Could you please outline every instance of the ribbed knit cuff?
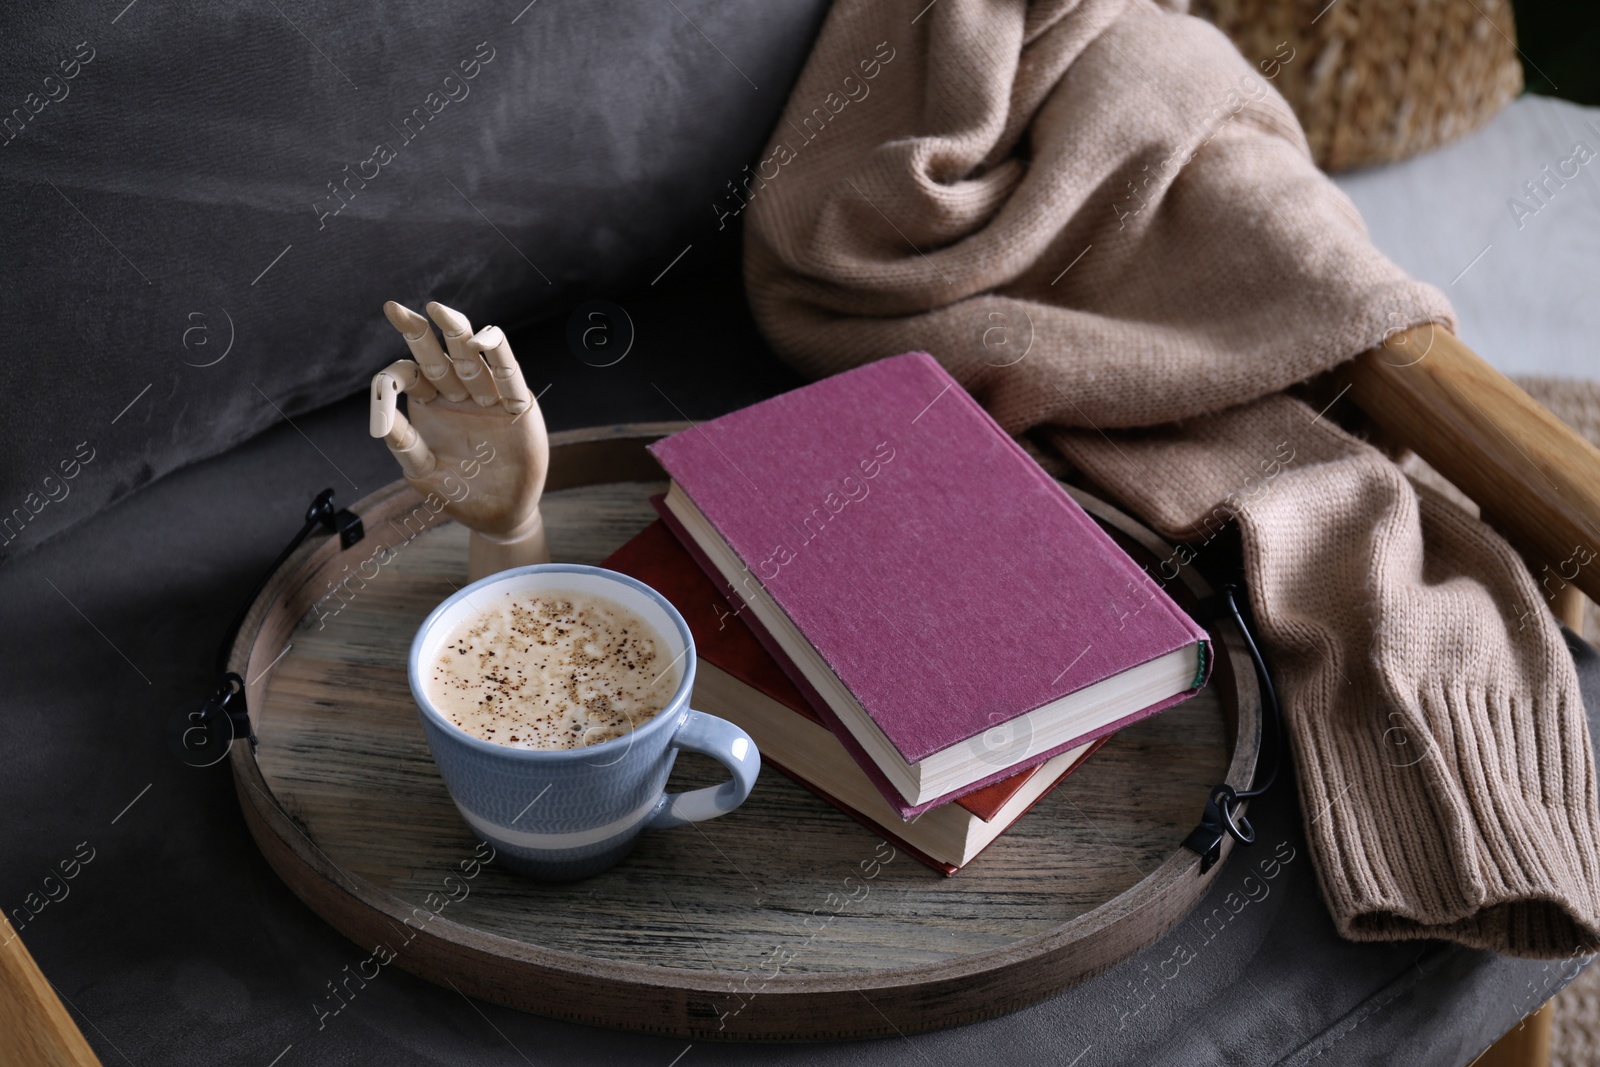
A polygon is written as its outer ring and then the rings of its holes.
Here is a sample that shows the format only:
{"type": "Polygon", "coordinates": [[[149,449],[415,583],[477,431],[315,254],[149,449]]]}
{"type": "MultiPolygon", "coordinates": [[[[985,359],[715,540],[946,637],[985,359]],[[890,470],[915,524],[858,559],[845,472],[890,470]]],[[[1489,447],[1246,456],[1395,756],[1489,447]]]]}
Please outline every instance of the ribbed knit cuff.
{"type": "MultiPolygon", "coordinates": [[[[1372,553],[1388,595],[1378,597],[1382,630],[1366,665],[1363,688],[1383,712],[1375,762],[1354,701],[1337,701],[1333,715],[1299,731],[1308,749],[1300,761],[1302,789],[1314,851],[1329,858],[1318,867],[1323,891],[1342,934],[1358,941],[1437,937],[1509,954],[1555,959],[1600,950],[1600,827],[1590,735],[1573,664],[1536,587],[1512,551],[1496,534],[1429,489],[1416,495],[1415,518],[1429,554],[1413,585],[1396,563],[1409,522],[1376,526],[1372,553]],[[1327,772],[1312,778],[1315,768],[1337,769],[1343,784],[1327,772]]],[[[1397,497],[1408,489],[1380,471],[1366,477],[1388,481],[1397,497]]]]}
{"type": "Polygon", "coordinates": [[[1541,595],[1519,558],[1497,534],[1434,491],[1414,488],[1387,459],[1296,402],[1276,397],[1185,426],[1110,439],[1071,430],[1051,436],[1072,462],[1166,534],[1204,544],[1222,518],[1238,518],[1253,606],[1284,703],[1310,846],[1327,904],[1342,935],[1359,941],[1438,937],[1514,955],[1559,958],[1600,950],[1600,819],[1589,731],[1571,659],[1541,595]],[[1130,465],[1146,473],[1128,480],[1130,465]]]}
{"type": "MultiPolygon", "coordinates": [[[[1380,766],[1343,764],[1344,782],[1324,804],[1326,828],[1313,826],[1321,886],[1341,934],[1354,940],[1443,938],[1508,954],[1553,958],[1591,954],[1598,948],[1594,829],[1587,813],[1566,799],[1529,796],[1506,787],[1503,764],[1516,753],[1493,754],[1469,742],[1495,746],[1496,741],[1466,734],[1454,751],[1434,755],[1394,747],[1390,757],[1417,761],[1380,766]]],[[[1485,723],[1496,717],[1492,700],[1460,691],[1429,694],[1422,699],[1423,714],[1453,723],[1485,723]]],[[[1582,707],[1543,709],[1556,724],[1582,714],[1582,707]]],[[[1326,779],[1302,790],[1308,805],[1330,792],[1326,779]]],[[[1512,710],[1510,717],[1529,723],[1541,713],[1533,708],[1512,710]]],[[[1302,774],[1326,752],[1315,748],[1302,763],[1302,774]]]]}

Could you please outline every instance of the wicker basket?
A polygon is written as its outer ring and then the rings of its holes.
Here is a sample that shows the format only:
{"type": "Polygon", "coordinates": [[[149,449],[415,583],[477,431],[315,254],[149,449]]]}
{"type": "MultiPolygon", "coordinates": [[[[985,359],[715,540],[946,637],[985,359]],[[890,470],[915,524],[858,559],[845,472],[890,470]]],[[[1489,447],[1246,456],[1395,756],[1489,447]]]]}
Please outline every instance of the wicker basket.
{"type": "Polygon", "coordinates": [[[1197,0],[1193,12],[1217,24],[1277,87],[1298,114],[1318,165],[1332,171],[1399,159],[1444,143],[1484,124],[1521,90],[1523,83],[1508,0],[1197,0]]]}

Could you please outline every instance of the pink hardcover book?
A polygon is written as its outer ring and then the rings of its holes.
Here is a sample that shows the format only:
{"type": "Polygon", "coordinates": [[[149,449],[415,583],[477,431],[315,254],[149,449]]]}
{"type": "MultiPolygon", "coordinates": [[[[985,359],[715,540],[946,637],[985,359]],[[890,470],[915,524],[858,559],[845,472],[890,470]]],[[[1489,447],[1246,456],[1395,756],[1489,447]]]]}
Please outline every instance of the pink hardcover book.
{"type": "Polygon", "coordinates": [[[907,818],[1115,731],[1189,696],[1203,684],[1210,668],[1206,635],[980,407],[929,355],[914,352],[857,368],[683,431],[651,447],[674,481],[662,508],[701,564],[744,605],[743,616],[900,813],[907,818]]]}

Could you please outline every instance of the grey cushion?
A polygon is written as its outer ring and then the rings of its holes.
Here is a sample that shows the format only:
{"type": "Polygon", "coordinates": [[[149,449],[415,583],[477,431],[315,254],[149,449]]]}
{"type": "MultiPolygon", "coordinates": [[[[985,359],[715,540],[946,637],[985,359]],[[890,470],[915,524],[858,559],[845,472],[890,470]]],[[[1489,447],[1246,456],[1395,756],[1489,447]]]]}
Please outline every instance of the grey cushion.
{"type": "Polygon", "coordinates": [[[827,0],[770,0],[755,6],[678,0],[673,3],[368,3],[319,5],[300,0],[242,0],[194,5],[25,0],[1,14],[0,65],[9,75],[0,104],[0,227],[9,264],[0,310],[10,341],[0,378],[0,558],[23,550],[180,465],[219,452],[275,423],[360,389],[375,370],[405,351],[379,315],[383,300],[443,301],[505,326],[567,311],[581,299],[652,279],[691,243],[682,270],[738,237],[712,207],[760,150],[820,24],[827,0]]]}
{"type": "MultiPolygon", "coordinates": [[[[217,631],[290,532],[313,491],[331,483],[346,502],[395,478],[387,452],[366,437],[363,405],[351,401],[276,428],[230,453],[173,475],[0,571],[0,690],[8,694],[0,731],[0,907],[14,908],[83,841],[96,851],[67,896],[30,920],[22,935],[105,1063],[268,1064],[292,1045],[280,1064],[673,1064],[688,1042],[596,1030],[476,1003],[391,968],[321,1031],[311,1005],[330,978],[365,955],[305,908],[265,865],[244,828],[228,771],[185,768],[164,750],[161,730],[174,710],[204,691],[217,631]]],[[[785,1065],[1033,1063],[1076,1064],[1464,1064],[1567,981],[1577,964],[1513,960],[1441,943],[1358,944],[1339,940],[1321,902],[1304,841],[1293,782],[1287,779],[1250,811],[1262,841],[1233,859],[1202,906],[1157,944],[1092,981],[1008,1017],[903,1040],[796,1046],[695,1044],[679,1066],[764,1063],[785,1065]]],[[[709,416],[793,383],[756,341],[730,268],[720,277],[671,279],[646,297],[621,300],[640,325],[638,349],[615,368],[591,369],[567,355],[558,324],[513,338],[529,366],[551,370],[546,406],[554,424],[709,416]]],[[[1600,709],[1600,661],[1588,646],[1575,645],[1589,708],[1600,709]]]]}

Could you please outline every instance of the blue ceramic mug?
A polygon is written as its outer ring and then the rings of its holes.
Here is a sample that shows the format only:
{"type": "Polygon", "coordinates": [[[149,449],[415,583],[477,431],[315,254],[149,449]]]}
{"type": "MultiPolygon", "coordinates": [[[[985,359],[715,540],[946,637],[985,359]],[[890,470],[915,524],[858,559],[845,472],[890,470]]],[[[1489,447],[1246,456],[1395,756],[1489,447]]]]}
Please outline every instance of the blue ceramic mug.
{"type": "Polygon", "coordinates": [[[502,862],[516,871],[544,880],[572,880],[596,874],[624,859],[642,832],[711,819],[735,810],[748,798],[759,772],[760,756],[750,736],[731,722],[690,709],[689,702],[697,666],[693,637],[677,609],[654,589],[628,576],[593,566],[551,563],[513,568],[466,586],[441,603],[423,622],[409,652],[409,680],[430,750],[459,812],[474,832],[493,846],[502,862]],[[431,703],[424,681],[424,665],[435,662],[452,631],[476,610],[472,600],[482,594],[535,593],[549,590],[570,591],[606,598],[639,614],[662,639],[669,662],[683,662],[682,677],[669,703],[652,719],[626,734],[589,747],[559,750],[512,748],[484,740],[456,726],[431,703]],[[724,785],[666,794],[665,785],[679,749],[703,753],[720,761],[734,776],[724,785]]]}

